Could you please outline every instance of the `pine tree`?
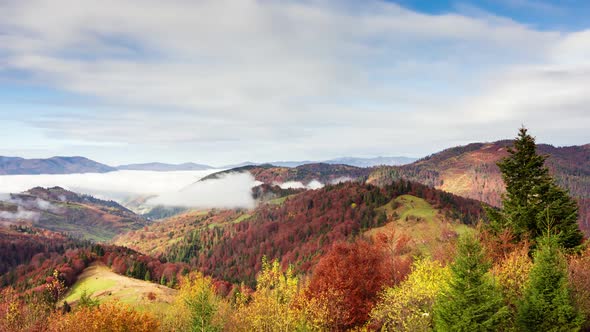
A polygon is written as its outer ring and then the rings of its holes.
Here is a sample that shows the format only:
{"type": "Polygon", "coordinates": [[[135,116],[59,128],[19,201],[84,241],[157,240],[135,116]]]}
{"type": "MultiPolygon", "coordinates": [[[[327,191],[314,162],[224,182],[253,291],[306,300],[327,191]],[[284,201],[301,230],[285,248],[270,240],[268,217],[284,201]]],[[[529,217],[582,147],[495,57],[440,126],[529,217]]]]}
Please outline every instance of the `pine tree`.
{"type": "Polygon", "coordinates": [[[524,294],[524,299],[518,304],[517,322],[522,331],[579,331],[582,325],[583,318],[572,305],[568,288],[567,269],[565,260],[559,249],[558,240],[553,237],[543,237],[534,256],[534,264],[530,275],[530,279],[524,294]]]}
{"type": "Polygon", "coordinates": [[[576,202],[570,197],[567,192],[556,185],[547,168],[544,164],[547,156],[537,155],[535,139],[527,133],[527,128],[521,128],[512,148],[507,149],[510,155],[498,163],[507,190],[503,198],[503,208],[499,211],[487,209],[490,220],[493,228],[500,229],[510,227],[518,240],[528,236],[534,239],[544,234],[548,229],[557,234],[558,243],[567,248],[572,248],[580,244],[583,236],[577,225],[578,213],[576,202]]]}
{"type": "Polygon", "coordinates": [[[451,267],[452,277],[448,289],[436,300],[434,323],[436,331],[495,331],[502,328],[505,321],[509,314],[508,308],[504,304],[500,293],[494,286],[487,273],[491,265],[486,259],[482,247],[474,236],[468,235],[460,239],[457,258],[451,267]]]}

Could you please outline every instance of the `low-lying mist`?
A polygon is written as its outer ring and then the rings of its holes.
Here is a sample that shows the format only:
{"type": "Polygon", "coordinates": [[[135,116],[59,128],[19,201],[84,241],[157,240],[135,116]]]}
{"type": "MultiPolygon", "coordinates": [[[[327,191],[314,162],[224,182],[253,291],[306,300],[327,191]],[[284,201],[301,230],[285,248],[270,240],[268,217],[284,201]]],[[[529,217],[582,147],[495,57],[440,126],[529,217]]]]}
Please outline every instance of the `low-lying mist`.
{"type": "MultiPolygon", "coordinates": [[[[260,184],[250,173],[230,173],[222,175],[218,178],[199,182],[200,179],[219,170],[188,171],[156,172],[152,171],[136,171],[127,170],[105,173],[64,174],[54,175],[9,175],[0,177],[0,200],[9,200],[2,198],[1,194],[14,193],[19,193],[35,187],[53,187],[58,186],[78,193],[91,195],[98,198],[117,201],[122,204],[132,201],[137,198],[147,199],[145,206],[155,206],[160,205],[193,208],[252,208],[256,205],[252,195],[252,188],[260,184]]],[[[9,219],[33,219],[37,216],[27,214],[27,210],[34,207],[29,204],[34,204],[36,209],[45,210],[52,209],[48,202],[40,201],[33,201],[17,204],[25,209],[12,213],[0,214],[0,218],[9,219]]],[[[284,188],[294,188],[317,189],[321,188],[325,185],[315,179],[306,184],[296,181],[274,184],[284,188]]],[[[341,178],[337,182],[350,180],[341,178]]]]}
{"type": "Polygon", "coordinates": [[[255,204],[251,191],[253,187],[260,184],[250,173],[229,173],[222,175],[216,179],[212,179],[200,182],[196,182],[178,191],[164,193],[148,200],[147,204],[158,205],[193,207],[200,207],[204,208],[208,207],[229,208],[239,207],[246,208],[253,208],[255,204]]]}
{"type": "MultiPolygon", "coordinates": [[[[231,173],[218,179],[196,182],[200,179],[219,170],[205,170],[203,171],[184,171],[164,172],[142,171],[120,171],[105,173],[66,174],[52,175],[14,175],[0,176],[0,193],[19,193],[38,186],[43,187],[51,187],[58,186],[79,193],[91,195],[103,199],[113,200],[123,203],[135,197],[154,196],[148,202],[149,204],[191,207],[214,208],[232,208],[237,207],[250,208],[254,206],[254,201],[251,195],[251,188],[259,184],[249,173],[231,173]]],[[[10,215],[6,214],[5,219],[15,219],[17,214],[10,215]]],[[[25,217],[24,211],[17,217],[25,217]]],[[[29,220],[33,215],[27,215],[29,220]]]]}

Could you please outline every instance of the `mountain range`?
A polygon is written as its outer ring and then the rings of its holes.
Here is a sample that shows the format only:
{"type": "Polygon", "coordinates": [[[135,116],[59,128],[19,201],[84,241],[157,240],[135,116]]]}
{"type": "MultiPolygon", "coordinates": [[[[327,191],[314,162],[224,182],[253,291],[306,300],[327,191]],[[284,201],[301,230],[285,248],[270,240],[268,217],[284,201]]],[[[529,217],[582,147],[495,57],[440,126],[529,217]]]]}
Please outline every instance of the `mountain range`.
{"type": "Polygon", "coordinates": [[[68,157],[58,156],[45,159],[26,159],[18,157],[6,157],[0,156],[0,175],[42,174],[60,174],[83,173],[102,173],[114,171],[117,169],[80,156],[68,157]]]}
{"type": "Polygon", "coordinates": [[[175,164],[156,162],[132,164],[127,164],[116,166],[111,166],[94,161],[84,157],[68,157],[58,156],[45,159],[28,159],[17,157],[4,157],[0,156],[0,175],[48,174],[100,173],[110,172],[120,170],[132,170],[155,171],[165,172],[170,171],[189,171],[215,169],[232,169],[238,167],[271,164],[275,166],[288,167],[295,167],[307,164],[323,163],[330,164],[342,164],[359,167],[370,167],[382,165],[402,165],[410,163],[416,160],[415,158],[403,157],[385,157],[363,158],[346,157],[327,160],[325,161],[281,161],[258,163],[248,161],[237,164],[216,167],[208,165],[189,162],[185,163],[175,164]]]}
{"type": "MultiPolygon", "coordinates": [[[[326,160],[316,161],[309,160],[303,161],[278,161],[262,163],[261,164],[253,163],[242,164],[241,166],[252,165],[270,164],[275,166],[288,167],[295,167],[307,164],[325,163],[326,164],[340,164],[358,167],[370,167],[386,165],[402,165],[411,163],[417,160],[417,158],[413,158],[401,156],[389,157],[383,157],[380,156],[376,157],[366,158],[348,157],[344,157],[326,160]]],[[[231,168],[226,166],[224,168],[231,168]]]]}

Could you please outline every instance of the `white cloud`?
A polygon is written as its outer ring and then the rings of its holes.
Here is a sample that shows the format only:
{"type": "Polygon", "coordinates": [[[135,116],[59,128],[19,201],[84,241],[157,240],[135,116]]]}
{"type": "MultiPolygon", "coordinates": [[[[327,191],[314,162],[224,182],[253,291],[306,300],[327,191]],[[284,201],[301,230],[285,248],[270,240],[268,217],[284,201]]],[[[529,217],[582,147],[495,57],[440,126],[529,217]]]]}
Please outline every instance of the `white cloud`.
{"type": "Polygon", "coordinates": [[[341,177],[334,179],[330,181],[330,184],[337,184],[346,182],[350,182],[354,181],[354,179],[350,177],[344,176],[342,177],[341,177]]]}
{"type": "Polygon", "coordinates": [[[299,181],[289,181],[282,183],[276,183],[280,188],[285,189],[308,189],[313,190],[323,188],[324,185],[320,182],[316,179],[312,180],[308,183],[306,185],[299,181]]]}
{"type": "Polygon", "coordinates": [[[210,208],[208,207],[227,208],[253,208],[255,205],[251,189],[255,186],[259,184],[250,173],[233,173],[225,174],[216,179],[212,179],[198,182],[192,184],[179,191],[164,193],[154,198],[148,200],[147,204],[158,205],[158,204],[172,206],[197,207],[210,208]]]}
{"type": "MultiPolygon", "coordinates": [[[[18,193],[37,186],[46,187],[60,186],[66,189],[106,199],[112,199],[123,203],[131,198],[153,196],[145,205],[163,205],[208,208],[232,208],[236,207],[249,208],[254,207],[251,188],[261,183],[254,179],[250,173],[233,173],[225,175],[218,179],[198,182],[202,177],[220,170],[159,172],[145,171],[122,171],[103,173],[70,174],[62,175],[14,175],[0,176],[0,189],[6,193],[18,193]]],[[[55,212],[60,208],[42,199],[32,200],[10,199],[4,194],[4,199],[19,205],[19,208],[38,209],[55,212]]],[[[6,214],[6,218],[14,219],[18,218],[31,219],[26,217],[27,210],[20,211],[12,216],[6,214]]]]}
{"type": "MultiPolygon", "coordinates": [[[[35,0],[0,3],[0,70],[19,70],[29,75],[26,81],[89,97],[102,108],[88,103],[66,107],[58,111],[39,111],[26,124],[41,129],[54,140],[110,142],[123,159],[130,146],[147,151],[157,146],[177,159],[194,151],[218,160],[236,158],[265,160],[286,159],[325,159],[341,155],[399,153],[417,155],[450,145],[456,140],[480,140],[481,123],[485,123],[486,135],[492,139],[511,137],[520,123],[542,124],[536,132],[558,142],[565,135],[547,128],[564,118],[556,112],[568,112],[587,105],[583,84],[587,84],[588,32],[540,31],[514,21],[485,13],[426,15],[384,1],[258,1],[252,0],[164,1],[114,1],[35,0]],[[566,70],[568,78],[555,79],[551,72],[566,70]],[[546,110],[538,121],[537,107],[546,110]]],[[[582,142],[587,136],[576,129],[568,141],[582,142]]],[[[581,123],[563,122],[562,133],[581,123]]],[[[575,119],[588,127],[588,118],[583,116],[575,119]]],[[[530,6],[530,1],[520,1],[518,6],[530,6]]]]}
{"type": "Polygon", "coordinates": [[[32,200],[22,199],[17,197],[15,198],[10,198],[6,201],[16,204],[21,208],[32,209],[36,209],[51,212],[60,212],[60,207],[56,206],[45,200],[38,198],[32,200]]]}
{"type": "Polygon", "coordinates": [[[176,192],[197,181],[201,178],[216,171],[216,170],[200,171],[157,172],[147,171],[120,171],[105,173],[68,174],[60,175],[10,175],[0,176],[0,190],[5,193],[15,193],[22,192],[37,186],[46,187],[60,186],[66,189],[99,197],[121,201],[130,196],[145,195],[159,195],[170,192],[176,192]]]}

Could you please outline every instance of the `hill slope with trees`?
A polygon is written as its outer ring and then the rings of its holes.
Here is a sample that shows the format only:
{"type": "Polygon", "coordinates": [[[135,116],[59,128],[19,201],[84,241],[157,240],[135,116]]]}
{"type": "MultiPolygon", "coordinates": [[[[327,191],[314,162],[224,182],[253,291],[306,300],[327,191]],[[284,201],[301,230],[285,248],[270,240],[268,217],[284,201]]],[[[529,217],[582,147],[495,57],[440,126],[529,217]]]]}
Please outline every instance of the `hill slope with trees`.
{"type": "Polygon", "coordinates": [[[10,224],[17,224],[28,225],[57,232],[65,232],[76,237],[100,241],[108,241],[116,235],[147,226],[149,222],[116,202],[103,200],[69,191],[59,187],[47,188],[36,187],[20,194],[11,194],[8,200],[0,201],[0,221],[10,224]]]}
{"type": "MultiPolygon", "coordinates": [[[[508,149],[513,143],[512,139],[490,143],[475,143],[464,146],[451,148],[419,160],[411,164],[400,166],[381,167],[373,171],[368,177],[367,182],[376,185],[384,185],[401,178],[419,182],[458,195],[479,200],[494,206],[500,206],[502,195],[505,191],[500,170],[496,164],[508,155],[508,149]]],[[[580,205],[580,226],[590,235],[590,215],[588,214],[590,194],[590,143],[582,146],[558,147],[544,144],[540,144],[536,147],[541,155],[547,155],[546,165],[558,185],[568,190],[580,205]]]]}

